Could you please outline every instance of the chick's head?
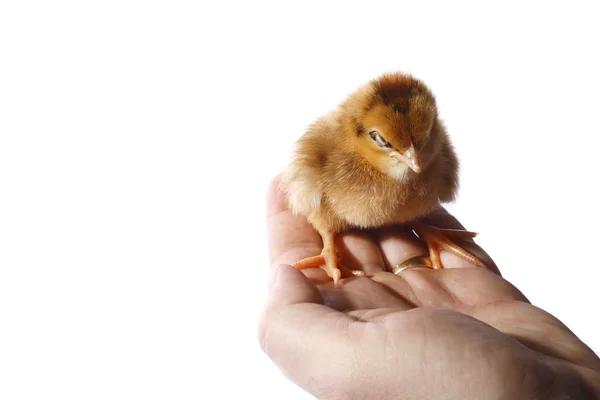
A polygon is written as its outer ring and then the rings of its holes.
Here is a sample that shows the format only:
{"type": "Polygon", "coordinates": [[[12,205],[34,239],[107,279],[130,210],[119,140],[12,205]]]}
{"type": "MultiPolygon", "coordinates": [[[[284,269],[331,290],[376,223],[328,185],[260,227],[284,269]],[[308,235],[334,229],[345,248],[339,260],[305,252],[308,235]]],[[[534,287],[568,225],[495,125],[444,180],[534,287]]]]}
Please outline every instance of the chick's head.
{"type": "Polygon", "coordinates": [[[361,91],[357,92],[353,106],[354,123],[356,127],[354,138],[355,150],[384,173],[396,179],[401,179],[416,173],[421,173],[422,166],[419,154],[429,139],[432,128],[437,117],[437,109],[434,97],[428,88],[420,81],[408,75],[396,73],[386,74],[371,82],[361,91]]]}

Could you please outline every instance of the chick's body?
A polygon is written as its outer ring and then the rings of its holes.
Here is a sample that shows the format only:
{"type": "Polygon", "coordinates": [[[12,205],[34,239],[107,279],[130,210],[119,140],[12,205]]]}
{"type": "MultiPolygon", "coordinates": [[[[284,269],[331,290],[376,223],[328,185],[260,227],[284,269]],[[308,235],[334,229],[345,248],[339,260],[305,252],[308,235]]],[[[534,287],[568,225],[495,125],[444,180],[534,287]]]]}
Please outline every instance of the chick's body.
{"type": "Polygon", "coordinates": [[[332,113],[315,123],[299,141],[294,160],[281,178],[282,184],[286,186],[291,209],[305,216],[318,231],[329,231],[340,232],[350,228],[373,228],[404,223],[425,215],[441,202],[451,201],[454,197],[458,182],[457,169],[458,163],[445,132],[439,123],[433,129],[433,136],[423,150],[428,156],[420,173],[407,172],[407,177],[402,180],[389,176],[359,155],[346,143],[341,120],[343,113],[332,113]]]}
{"type": "Polygon", "coordinates": [[[442,202],[452,201],[458,186],[458,161],[442,123],[438,119],[434,97],[422,82],[403,74],[388,74],[370,82],[355,92],[335,110],[317,120],[298,141],[293,158],[279,182],[285,191],[292,211],[305,216],[324,239],[324,250],[321,256],[301,261],[296,267],[325,266],[325,270],[337,281],[335,273],[338,266],[333,244],[334,235],[350,228],[374,228],[411,222],[425,215],[442,202]]]}

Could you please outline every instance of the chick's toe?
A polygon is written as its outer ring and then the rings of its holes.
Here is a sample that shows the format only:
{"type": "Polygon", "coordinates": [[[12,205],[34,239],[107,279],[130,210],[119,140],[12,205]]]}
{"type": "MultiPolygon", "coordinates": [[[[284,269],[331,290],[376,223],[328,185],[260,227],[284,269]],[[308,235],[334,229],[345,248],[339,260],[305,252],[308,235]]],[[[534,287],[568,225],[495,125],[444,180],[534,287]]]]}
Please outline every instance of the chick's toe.
{"type": "Polygon", "coordinates": [[[334,239],[335,235],[332,233],[327,233],[322,235],[324,247],[320,255],[309,257],[301,260],[293,264],[294,267],[300,270],[307,268],[319,267],[325,271],[330,278],[334,281],[334,285],[337,286],[343,272],[345,276],[365,276],[364,271],[358,270],[351,270],[340,264],[334,245],[334,239]]]}
{"type": "Polygon", "coordinates": [[[408,224],[427,245],[429,250],[432,268],[437,269],[443,268],[440,257],[440,251],[445,250],[479,267],[485,267],[482,261],[452,241],[452,239],[469,239],[474,238],[477,234],[469,231],[452,229],[442,229],[417,222],[413,222],[408,224]]]}

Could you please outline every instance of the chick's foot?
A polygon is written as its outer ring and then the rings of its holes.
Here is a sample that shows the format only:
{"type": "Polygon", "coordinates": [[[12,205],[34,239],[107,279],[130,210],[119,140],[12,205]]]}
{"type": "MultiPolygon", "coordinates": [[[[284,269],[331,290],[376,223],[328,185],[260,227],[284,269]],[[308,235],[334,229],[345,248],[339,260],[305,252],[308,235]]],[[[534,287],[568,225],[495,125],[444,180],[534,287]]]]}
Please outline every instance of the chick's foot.
{"type": "Polygon", "coordinates": [[[445,250],[479,267],[485,267],[485,265],[476,257],[461,247],[454,243],[451,239],[470,239],[475,237],[477,233],[463,230],[447,229],[443,229],[427,225],[418,222],[414,222],[407,225],[416,232],[420,239],[427,244],[433,269],[439,269],[443,268],[440,257],[440,251],[445,250]]]}
{"type": "Polygon", "coordinates": [[[320,255],[306,258],[295,263],[293,265],[296,269],[301,270],[307,268],[318,267],[324,270],[333,281],[336,287],[339,281],[342,276],[342,272],[346,276],[365,276],[364,271],[358,270],[351,270],[340,264],[338,258],[334,245],[334,233],[327,233],[322,235],[324,247],[320,255]]]}

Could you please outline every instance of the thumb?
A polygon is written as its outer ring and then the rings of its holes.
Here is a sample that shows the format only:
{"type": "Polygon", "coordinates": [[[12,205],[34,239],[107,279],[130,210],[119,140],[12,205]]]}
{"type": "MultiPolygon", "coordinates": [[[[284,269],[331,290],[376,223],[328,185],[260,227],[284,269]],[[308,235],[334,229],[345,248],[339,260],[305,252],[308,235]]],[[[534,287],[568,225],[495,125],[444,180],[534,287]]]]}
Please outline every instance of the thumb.
{"type": "Polygon", "coordinates": [[[259,338],[262,349],[288,378],[311,393],[319,392],[323,385],[331,384],[331,376],[337,376],[336,371],[345,371],[340,365],[346,365],[351,361],[347,359],[352,353],[352,345],[348,337],[348,329],[353,320],[346,315],[323,305],[323,298],[318,288],[298,270],[288,265],[281,265],[273,268],[269,285],[270,293],[260,319],[259,328],[259,338]],[[322,382],[314,377],[330,377],[322,382]]]}

